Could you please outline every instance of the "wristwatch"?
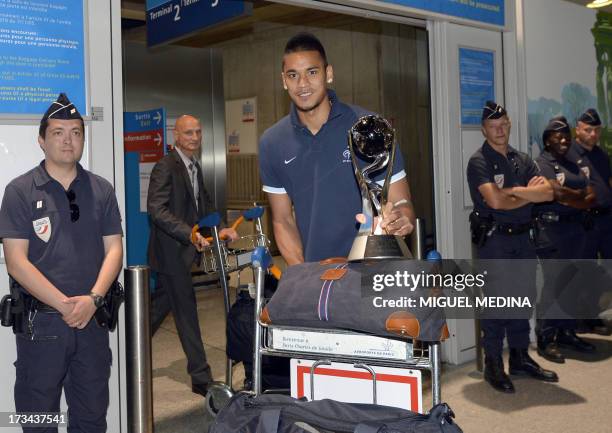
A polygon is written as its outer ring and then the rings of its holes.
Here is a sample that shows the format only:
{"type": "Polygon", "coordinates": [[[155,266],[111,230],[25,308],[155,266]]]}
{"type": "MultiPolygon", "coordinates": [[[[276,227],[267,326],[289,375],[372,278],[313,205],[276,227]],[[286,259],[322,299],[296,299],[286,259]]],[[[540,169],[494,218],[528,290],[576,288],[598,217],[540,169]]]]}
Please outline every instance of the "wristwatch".
{"type": "Polygon", "coordinates": [[[90,292],[89,295],[93,300],[95,307],[98,308],[102,307],[105,303],[105,298],[102,296],[93,292],[90,292]]]}

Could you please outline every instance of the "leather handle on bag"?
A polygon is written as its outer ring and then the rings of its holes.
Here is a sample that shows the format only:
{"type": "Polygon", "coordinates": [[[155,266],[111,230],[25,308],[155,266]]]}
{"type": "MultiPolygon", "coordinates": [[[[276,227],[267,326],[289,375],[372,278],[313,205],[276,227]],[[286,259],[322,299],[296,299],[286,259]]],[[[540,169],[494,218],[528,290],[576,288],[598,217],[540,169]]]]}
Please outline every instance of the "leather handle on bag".
{"type": "Polygon", "coordinates": [[[346,261],[348,261],[346,257],[332,257],[319,261],[320,266],[321,265],[336,264],[343,264],[348,262],[346,261]]]}

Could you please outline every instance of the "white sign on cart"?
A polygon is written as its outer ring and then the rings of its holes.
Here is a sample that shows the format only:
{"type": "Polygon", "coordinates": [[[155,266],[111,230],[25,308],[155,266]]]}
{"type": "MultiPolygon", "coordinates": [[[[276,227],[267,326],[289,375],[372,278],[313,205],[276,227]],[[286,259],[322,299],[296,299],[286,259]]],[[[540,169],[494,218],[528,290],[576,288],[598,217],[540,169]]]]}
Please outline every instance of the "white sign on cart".
{"type": "MultiPolygon", "coordinates": [[[[329,365],[321,365],[316,367],[314,374],[314,400],[320,400],[326,398],[344,402],[357,403],[373,403],[373,378],[370,372],[362,368],[357,368],[352,364],[334,362],[329,365]]],[[[422,413],[422,383],[421,372],[415,369],[374,366],[369,366],[376,374],[376,404],[400,408],[422,413]]],[[[300,359],[292,359],[290,368],[291,374],[291,395],[295,398],[305,397],[311,400],[311,366],[316,361],[300,359]]]]}

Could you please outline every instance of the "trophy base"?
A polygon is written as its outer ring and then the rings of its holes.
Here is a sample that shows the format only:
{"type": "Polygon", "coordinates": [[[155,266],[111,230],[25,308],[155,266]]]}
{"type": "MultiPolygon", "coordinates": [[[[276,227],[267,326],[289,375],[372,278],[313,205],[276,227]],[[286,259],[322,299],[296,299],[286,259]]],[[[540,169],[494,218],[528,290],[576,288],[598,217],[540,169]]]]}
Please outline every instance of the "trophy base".
{"type": "Polygon", "coordinates": [[[358,235],[354,241],[348,257],[348,262],[354,262],[366,260],[394,259],[395,258],[413,258],[411,253],[402,237],[393,235],[358,235]]]}

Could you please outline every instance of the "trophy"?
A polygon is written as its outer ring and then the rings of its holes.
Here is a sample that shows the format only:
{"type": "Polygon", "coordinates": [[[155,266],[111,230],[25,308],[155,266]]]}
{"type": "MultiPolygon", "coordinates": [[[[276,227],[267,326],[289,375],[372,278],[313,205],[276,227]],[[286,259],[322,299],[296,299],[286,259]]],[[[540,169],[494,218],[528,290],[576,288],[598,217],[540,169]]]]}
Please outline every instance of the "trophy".
{"type": "Polygon", "coordinates": [[[387,202],[392,173],[396,147],[394,139],[395,132],[387,120],[381,117],[373,115],[367,115],[359,119],[348,132],[349,150],[362,197],[363,213],[366,217],[366,222],[361,225],[348,257],[348,261],[358,261],[374,259],[405,258],[411,258],[412,256],[403,238],[399,236],[383,233],[379,226],[382,219],[382,210],[387,202]],[[370,178],[386,170],[382,186],[370,178]],[[378,224],[374,228],[373,223],[375,216],[379,216],[378,224]]]}

